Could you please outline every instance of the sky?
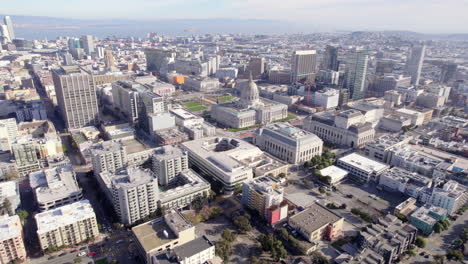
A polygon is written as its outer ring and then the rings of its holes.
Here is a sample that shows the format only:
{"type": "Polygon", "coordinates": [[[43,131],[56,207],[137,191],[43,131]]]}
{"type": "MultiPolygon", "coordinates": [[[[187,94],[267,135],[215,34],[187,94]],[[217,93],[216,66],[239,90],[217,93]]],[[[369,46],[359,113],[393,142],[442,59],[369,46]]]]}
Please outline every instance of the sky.
{"type": "Polygon", "coordinates": [[[425,33],[468,33],[468,0],[320,0],[126,0],[2,0],[1,9],[2,14],[19,15],[26,15],[90,19],[129,19],[133,20],[195,18],[273,19],[305,24],[318,29],[335,30],[407,30],[425,33]]]}

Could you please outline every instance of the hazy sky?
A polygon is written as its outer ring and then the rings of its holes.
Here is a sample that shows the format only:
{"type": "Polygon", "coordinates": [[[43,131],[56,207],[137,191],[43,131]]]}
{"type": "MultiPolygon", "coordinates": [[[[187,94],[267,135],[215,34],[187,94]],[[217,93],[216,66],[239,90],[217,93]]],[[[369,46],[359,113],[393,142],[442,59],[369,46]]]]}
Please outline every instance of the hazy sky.
{"type": "Polygon", "coordinates": [[[176,0],[32,0],[2,0],[0,12],[4,14],[45,16],[96,19],[107,19],[112,18],[135,19],[188,18],[230,18],[253,19],[277,19],[300,23],[309,24],[315,28],[358,30],[409,30],[432,33],[468,33],[468,0],[321,0],[176,0]]]}

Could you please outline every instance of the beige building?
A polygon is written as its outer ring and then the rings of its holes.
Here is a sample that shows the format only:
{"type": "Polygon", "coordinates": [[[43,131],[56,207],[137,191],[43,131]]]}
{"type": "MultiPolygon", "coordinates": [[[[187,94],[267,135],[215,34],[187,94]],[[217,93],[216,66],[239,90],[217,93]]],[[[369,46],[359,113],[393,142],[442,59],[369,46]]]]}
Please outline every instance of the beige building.
{"type": "Polygon", "coordinates": [[[96,238],[99,234],[96,218],[96,216],[92,207],[88,200],[82,200],[72,204],[66,205],[53,210],[46,211],[35,215],[35,219],[37,224],[37,232],[42,251],[51,246],[59,247],[61,246],[78,244],[87,240],[96,238]]]}
{"type": "Polygon", "coordinates": [[[293,126],[288,123],[272,123],[256,130],[253,139],[253,143],[261,149],[282,160],[294,164],[300,164],[313,158],[315,156],[322,154],[323,141],[318,137],[312,133],[293,126]]]}
{"type": "Polygon", "coordinates": [[[16,260],[22,260],[26,259],[26,252],[22,235],[22,226],[20,222],[20,218],[16,215],[12,216],[7,216],[5,215],[0,217],[0,264],[4,264],[11,263],[16,260]]]}
{"type": "Polygon", "coordinates": [[[312,132],[324,141],[339,145],[352,147],[353,148],[361,148],[374,139],[375,131],[370,122],[366,122],[366,118],[360,111],[353,109],[343,111],[337,114],[334,112],[329,111],[317,113],[310,116],[305,119],[303,128],[308,131],[312,132]]]}
{"type": "Polygon", "coordinates": [[[146,263],[151,264],[155,263],[156,256],[164,252],[169,249],[173,249],[189,242],[195,239],[195,228],[179,211],[171,210],[162,217],[131,228],[139,252],[146,263]]]}
{"type": "Polygon", "coordinates": [[[295,215],[290,217],[288,223],[292,227],[306,239],[311,242],[316,242],[323,239],[331,241],[340,236],[341,236],[343,227],[344,219],[328,209],[316,203],[303,211],[300,212],[295,215]]]}

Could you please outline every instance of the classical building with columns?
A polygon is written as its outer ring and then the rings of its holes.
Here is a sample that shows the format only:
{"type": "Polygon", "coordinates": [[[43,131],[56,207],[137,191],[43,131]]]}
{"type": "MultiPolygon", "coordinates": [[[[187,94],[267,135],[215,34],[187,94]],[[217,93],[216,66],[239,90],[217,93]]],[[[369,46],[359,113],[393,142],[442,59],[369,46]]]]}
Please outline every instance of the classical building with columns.
{"type": "Polygon", "coordinates": [[[223,126],[234,128],[243,128],[253,126],[257,124],[266,124],[286,118],[288,114],[287,109],[287,105],[275,102],[264,98],[260,98],[257,86],[250,75],[248,83],[242,89],[240,99],[236,101],[218,104],[213,106],[211,112],[211,117],[223,126]]]}

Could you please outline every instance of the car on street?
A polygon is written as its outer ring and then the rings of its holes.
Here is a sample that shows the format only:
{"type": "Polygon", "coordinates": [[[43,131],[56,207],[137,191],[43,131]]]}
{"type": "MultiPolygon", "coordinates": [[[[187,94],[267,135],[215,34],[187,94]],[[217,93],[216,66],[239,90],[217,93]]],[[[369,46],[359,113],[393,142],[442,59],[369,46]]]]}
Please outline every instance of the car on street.
{"type": "Polygon", "coordinates": [[[51,260],[55,258],[55,256],[51,256],[47,259],[50,260],[51,260]]]}
{"type": "Polygon", "coordinates": [[[92,257],[96,255],[96,252],[89,252],[91,253],[87,254],[88,257],[92,257]]]}
{"type": "Polygon", "coordinates": [[[81,252],[76,255],[79,257],[81,257],[86,255],[86,252],[84,251],[81,252]]]}
{"type": "Polygon", "coordinates": [[[67,253],[65,252],[60,254],[59,253],[59,257],[65,256],[67,253]]]}
{"type": "Polygon", "coordinates": [[[71,253],[75,253],[79,251],[76,249],[71,251],[69,252],[71,253]]]}

